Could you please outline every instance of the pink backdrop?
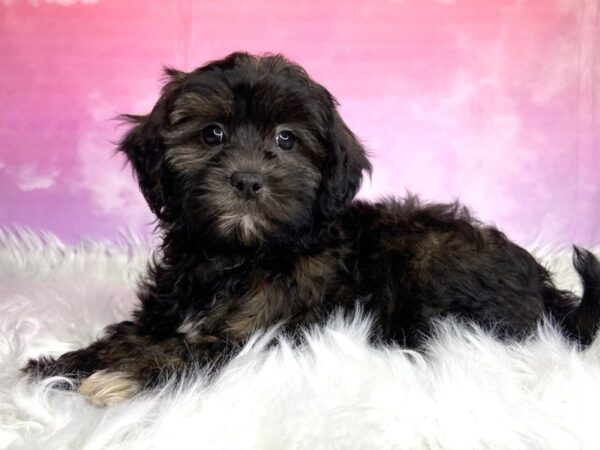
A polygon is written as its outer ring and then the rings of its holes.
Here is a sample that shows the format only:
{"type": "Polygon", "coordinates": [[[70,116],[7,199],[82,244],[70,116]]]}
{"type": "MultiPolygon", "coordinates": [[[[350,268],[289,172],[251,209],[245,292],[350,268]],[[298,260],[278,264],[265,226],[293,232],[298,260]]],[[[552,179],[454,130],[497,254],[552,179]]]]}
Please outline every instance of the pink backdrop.
{"type": "Polygon", "coordinates": [[[146,113],[157,98],[162,63],[186,70],[235,50],[282,52],[303,65],[341,101],[343,116],[372,152],[375,169],[373,180],[366,183],[361,195],[371,198],[410,190],[427,198],[445,201],[457,197],[523,244],[537,238],[543,242],[592,244],[600,241],[600,0],[425,0],[284,2],[279,0],[240,1],[74,0],[0,0],[0,226],[22,225],[51,231],[71,243],[83,236],[113,239],[127,227],[147,233],[151,217],[124,162],[111,151],[123,131],[111,118],[122,112],[146,113]]]}

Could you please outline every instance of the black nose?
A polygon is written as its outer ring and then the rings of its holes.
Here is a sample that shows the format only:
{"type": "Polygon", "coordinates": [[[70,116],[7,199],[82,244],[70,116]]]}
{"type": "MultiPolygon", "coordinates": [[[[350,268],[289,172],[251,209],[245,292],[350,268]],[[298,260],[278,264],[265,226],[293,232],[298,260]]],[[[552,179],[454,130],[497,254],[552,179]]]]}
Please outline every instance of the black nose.
{"type": "Polygon", "coordinates": [[[236,192],[236,193],[247,198],[255,197],[263,186],[263,177],[259,173],[253,172],[235,172],[231,177],[231,184],[236,192]]]}

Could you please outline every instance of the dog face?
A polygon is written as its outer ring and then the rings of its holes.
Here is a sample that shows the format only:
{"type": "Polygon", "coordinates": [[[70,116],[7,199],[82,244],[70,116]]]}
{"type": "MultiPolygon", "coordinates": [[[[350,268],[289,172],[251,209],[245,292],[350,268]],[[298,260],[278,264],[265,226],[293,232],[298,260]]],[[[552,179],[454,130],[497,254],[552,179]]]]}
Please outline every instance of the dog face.
{"type": "Polygon", "coordinates": [[[235,53],[224,59],[210,63],[189,73],[167,69],[168,80],[153,111],[148,116],[126,116],[136,124],[123,140],[119,148],[133,165],[143,194],[163,226],[185,226],[189,231],[209,234],[212,238],[249,246],[260,244],[272,238],[293,235],[313,227],[316,221],[330,220],[340,214],[356,194],[361,182],[362,172],[371,168],[362,147],[337,113],[335,100],[327,90],[312,80],[303,69],[280,56],[257,57],[242,53],[235,53]]]}

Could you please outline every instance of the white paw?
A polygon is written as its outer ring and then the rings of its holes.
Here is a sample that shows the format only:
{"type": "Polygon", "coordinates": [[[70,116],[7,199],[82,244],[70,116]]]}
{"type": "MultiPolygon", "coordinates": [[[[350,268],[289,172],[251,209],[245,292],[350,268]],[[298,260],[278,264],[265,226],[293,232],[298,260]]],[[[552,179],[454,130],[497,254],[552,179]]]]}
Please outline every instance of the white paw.
{"type": "Polygon", "coordinates": [[[136,381],[131,379],[126,373],[117,371],[102,370],[95,373],[83,380],[78,390],[80,394],[87,398],[89,402],[96,406],[103,407],[112,405],[121,402],[137,393],[140,389],[140,384],[136,381]]]}

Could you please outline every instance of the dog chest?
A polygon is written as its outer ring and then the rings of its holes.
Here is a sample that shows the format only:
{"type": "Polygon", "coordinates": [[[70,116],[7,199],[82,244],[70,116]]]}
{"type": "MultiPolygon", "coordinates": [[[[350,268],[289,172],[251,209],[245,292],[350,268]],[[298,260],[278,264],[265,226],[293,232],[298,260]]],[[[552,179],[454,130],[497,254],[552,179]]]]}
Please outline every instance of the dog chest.
{"type": "Polygon", "coordinates": [[[297,257],[292,264],[282,264],[278,266],[268,265],[260,265],[239,274],[236,281],[229,279],[227,284],[228,288],[215,293],[212,307],[204,319],[207,327],[214,333],[225,334],[231,338],[244,338],[256,331],[278,324],[286,325],[304,323],[317,317],[323,303],[327,301],[334,286],[338,285],[341,263],[337,255],[327,252],[321,254],[297,257]]]}

